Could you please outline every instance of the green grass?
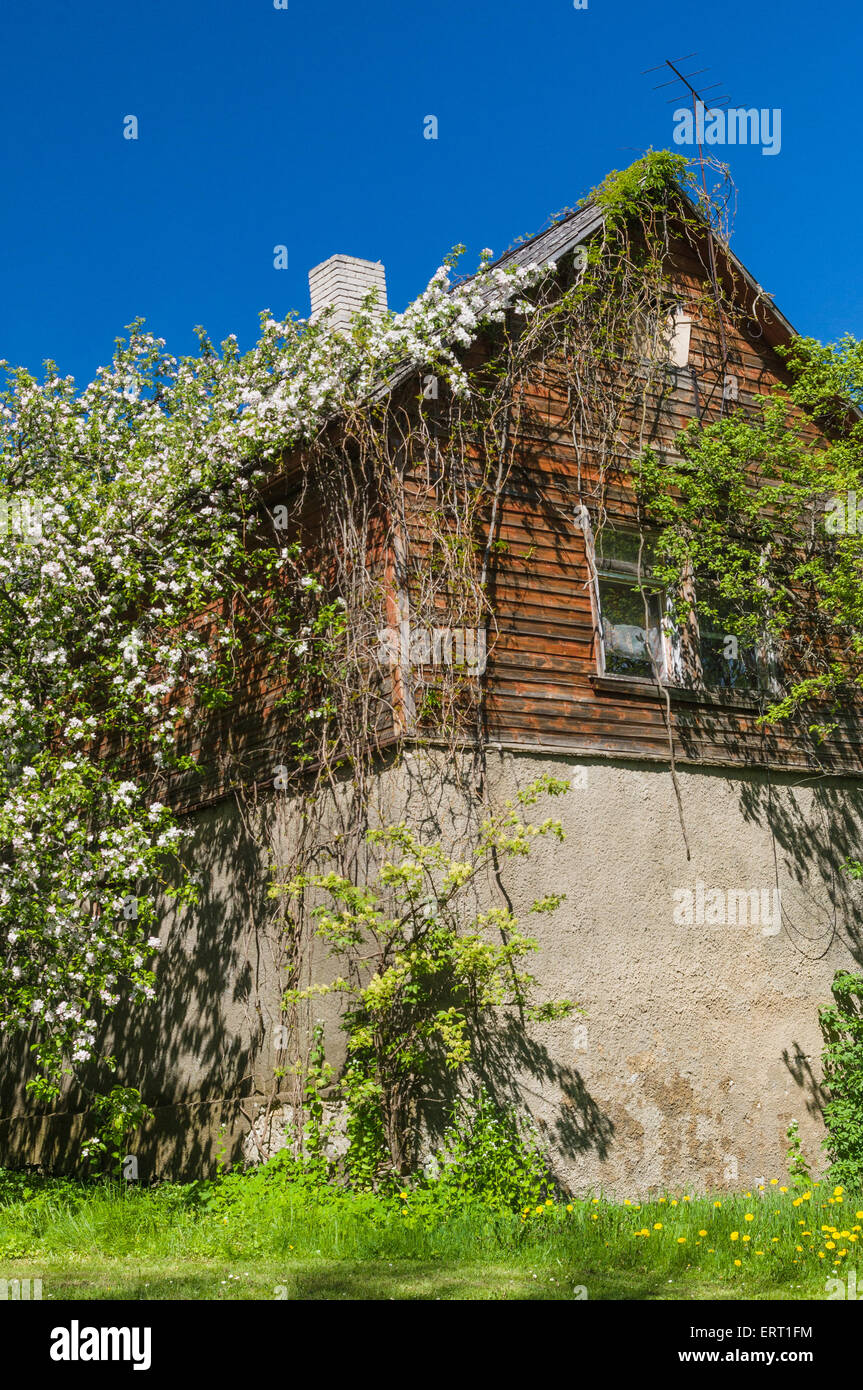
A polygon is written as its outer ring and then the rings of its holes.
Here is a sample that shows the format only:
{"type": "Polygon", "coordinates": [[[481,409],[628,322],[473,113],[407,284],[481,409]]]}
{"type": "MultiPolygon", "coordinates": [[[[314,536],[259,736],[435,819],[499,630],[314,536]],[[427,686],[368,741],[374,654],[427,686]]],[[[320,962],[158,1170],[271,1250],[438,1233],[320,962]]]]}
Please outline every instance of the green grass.
{"type": "Polygon", "coordinates": [[[612,1202],[600,1198],[557,1203],[516,1213],[491,1211],[469,1197],[447,1206],[432,1192],[408,1191],[406,1198],[351,1194],[289,1182],[284,1174],[260,1172],[216,1184],[130,1189],[0,1173],[0,1278],[41,1277],[45,1299],[489,1299],[572,1300],[582,1286],[590,1299],[824,1299],[826,1279],[859,1268],[863,1288],[863,1262],[857,1255],[863,1235],[863,1201],[829,1186],[814,1185],[806,1198],[770,1186],[747,1194],[658,1198],[648,1203],[612,1202]]]}
{"type": "MultiPolygon", "coordinates": [[[[44,1300],[276,1300],[496,1300],[573,1301],[576,1287],[557,1261],[550,1265],[536,1261],[521,1267],[506,1261],[478,1263],[409,1260],[360,1262],[309,1257],[302,1260],[227,1262],[199,1260],[146,1260],[128,1256],[106,1258],[21,1260],[3,1261],[3,1278],[42,1278],[44,1300]]],[[[702,1281],[663,1281],[656,1276],[606,1272],[589,1277],[590,1300],[688,1300],[741,1297],[739,1293],[702,1281]]],[[[784,1298],[805,1297],[801,1292],[778,1291],[774,1296],[784,1298]]]]}

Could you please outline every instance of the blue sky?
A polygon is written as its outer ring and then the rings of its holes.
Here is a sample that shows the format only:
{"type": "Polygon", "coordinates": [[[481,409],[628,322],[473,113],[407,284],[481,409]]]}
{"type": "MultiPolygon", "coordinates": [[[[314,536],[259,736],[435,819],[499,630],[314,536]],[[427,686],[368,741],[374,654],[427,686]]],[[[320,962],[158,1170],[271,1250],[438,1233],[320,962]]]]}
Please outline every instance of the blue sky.
{"type": "Polygon", "coordinates": [[[307,269],[337,251],[385,262],[391,307],[400,309],[420,291],[453,244],[466,243],[470,270],[484,245],[498,253],[648,148],[671,147],[674,106],[641,70],[696,50],[686,70],[707,66],[736,105],[782,110],[782,145],[775,157],[748,146],[716,151],[729,162],[740,194],[732,246],[798,329],[824,339],[863,332],[863,186],[858,129],[863,18],[858,0],[724,0],[722,6],[594,0],[578,11],[571,0],[437,0],[432,6],[396,0],[288,0],[287,10],[256,0],[2,0],[0,34],[4,62],[0,101],[3,195],[0,205],[0,356],[37,370],[48,356],[83,382],[110,356],[114,338],[139,314],[177,355],[195,351],[194,324],[201,323],[217,341],[234,331],[245,349],[256,337],[258,310],[308,312],[307,269]],[[273,268],[275,245],[288,247],[288,270],[273,268]],[[127,114],[138,117],[138,140],[122,138],[127,114]],[[422,137],[427,115],[438,117],[438,140],[422,137]]]}

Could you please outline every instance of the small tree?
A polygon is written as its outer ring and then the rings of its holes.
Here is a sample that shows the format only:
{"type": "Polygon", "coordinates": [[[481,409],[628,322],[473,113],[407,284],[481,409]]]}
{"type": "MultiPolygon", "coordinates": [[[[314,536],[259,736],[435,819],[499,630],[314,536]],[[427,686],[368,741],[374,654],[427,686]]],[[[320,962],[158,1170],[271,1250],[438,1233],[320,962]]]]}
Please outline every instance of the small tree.
{"type": "MultiPolygon", "coordinates": [[[[409,1171],[415,1156],[419,1107],[427,1080],[440,1069],[458,1074],[471,1063],[471,1038],[501,1010],[515,1009],[525,1022],[563,1018],[575,1008],[571,1001],[536,1002],[536,979],[523,966],[539,944],[522,930],[509,907],[478,908],[466,891],[486,869],[509,857],[527,855],[537,837],[564,838],[560,822],[550,818],[536,824],[524,822],[521,809],[535,804],[543,793],[556,796],[568,791],[568,782],[545,775],[484,820],[466,858],[455,858],[439,842],[427,844],[405,823],[369,832],[368,841],[384,853],[374,884],[357,885],[337,874],[301,874],[271,889],[299,900],[311,890],[325,894],[327,901],[312,908],[316,933],[342,963],[344,973],[332,982],[286,992],[285,1004],[326,994],[343,992],[349,1003],[342,1020],[349,1039],[344,1083],[357,1147],[368,1177],[374,1165],[368,1146],[371,1134],[397,1174],[409,1171]]],[[[531,912],[555,911],[565,895],[550,894],[532,903],[531,912]]]]}
{"type": "Polygon", "coordinates": [[[857,1188],[863,1187],[863,975],[840,971],[835,975],[832,987],[835,1005],[820,1010],[820,1023],[825,1044],[822,1057],[825,1084],[830,1097],[824,1107],[824,1117],[828,1132],[824,1145],[831,1163],[830,1174],[838,1181],[857,1188]]]}

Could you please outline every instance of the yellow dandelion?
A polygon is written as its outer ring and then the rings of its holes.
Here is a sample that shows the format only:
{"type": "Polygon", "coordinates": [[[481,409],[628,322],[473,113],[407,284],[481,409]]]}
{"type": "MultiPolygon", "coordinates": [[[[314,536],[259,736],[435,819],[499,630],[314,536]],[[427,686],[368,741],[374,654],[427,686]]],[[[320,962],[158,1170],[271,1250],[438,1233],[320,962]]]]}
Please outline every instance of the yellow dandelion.
{"type": "Polygon", "coordinates": [[[754,1214],[746,1213],[744,1219],[748,1222],[754,1221],[754,1214]]]}
{"type": "Polygon", "coordinates": [[[655,1230],[659,1230],[663,1229],[663,1227],[662,1223],[658,1222],[657,1221],[654,1225],[653,1229],[655,1230]]]}
{"type": "Polygon", "coordinates": [[[698,1231],[699,1236],[703,1237],[707,1235],[707,1231],[703,1229],[698,1231]]]}
{"type": "Polygon", "coordinates": [[[731,1241],[737,1241],[739,1238],[739,1231],[732,1231],[730,1235],[731,1241]]]}

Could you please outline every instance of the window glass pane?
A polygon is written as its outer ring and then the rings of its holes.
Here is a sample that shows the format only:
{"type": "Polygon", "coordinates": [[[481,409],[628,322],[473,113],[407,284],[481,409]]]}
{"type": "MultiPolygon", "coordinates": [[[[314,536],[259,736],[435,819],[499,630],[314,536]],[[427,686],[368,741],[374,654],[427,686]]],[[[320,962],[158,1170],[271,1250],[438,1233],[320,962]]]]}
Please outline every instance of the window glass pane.
{"type": "MultiPolygon", "coordinates": [[[[637,533],[605,528],[596,536],[595,546],[598,573],[617,574],[639,578],[638,564],[641,541],[637,533]]],[[[641,554],[641,568],[640,577],[644,578],[652,572],[655,548],[651,539],[645,536],[641,554]]]]}
{"type": "Polygon", "coordinates": [[[661,631],[661,597],[658,592],[646,593],[635,586],[615,583],[600,577],[600,599],[605,669],[607,673],[653,677],[654,668],[651,658],[651,652],[661,676],[664,672],[661,631]],[[648,624],[645,629],[645,599],[647,604],[648,624]]]}
{"type": "Polygon", "coordinates": [[[717,616],[707,615],[699,605],[698,612],[699,636],[699,650],[704,684],[709,687],[740,689],[757,688],[759,684],[758,654],[754,648],[746,646],[729,631],[729,624],[722,622],[722,613],[728,609],[718,596],[711,599],[711,605],[717,616]]]}

